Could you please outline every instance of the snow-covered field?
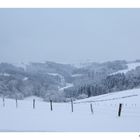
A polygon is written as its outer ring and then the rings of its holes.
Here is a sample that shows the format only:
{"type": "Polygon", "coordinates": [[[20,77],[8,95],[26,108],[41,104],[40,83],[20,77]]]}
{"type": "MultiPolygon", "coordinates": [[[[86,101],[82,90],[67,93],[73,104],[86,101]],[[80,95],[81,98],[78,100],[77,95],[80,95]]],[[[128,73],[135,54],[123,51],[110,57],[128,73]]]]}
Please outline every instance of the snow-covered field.
{"type": "Polygon", "coordinates": [[[134,63],[129,63],[127,64],[128,68],[123,70],[118,71],[112,74],[123,73],[127,73],[127,72],[132,70],[139,66],[140,66],[140,62],[136,62],[134,63]]]}
{"type": "Polygon", "coordinates": [[[42,100],[33,96],[24,100],[18,101],[18,108],[16,108],[15,100],[11,99],[5,99],[5,107],[3,107],[3,101],[4,100],[0,99],[0,131],[54,131],[83,131],[97,132],[117,131],[122,132],[126,131],[133,132],[140,132],[140,89],[135,89],[131,90],[125,91],[120,92],[112,93],[95,97],[93,97],[81,100],[74,101],[74,112],[71,112],[71,103],[53,103],[53,111],[50,110],[50,104],[42,101],[42,100]],[[123,103],[122,112],[121,117],[118,117],[118,109],[119,103],[123,103]],[[36,98],[36,106],[34,110],[32,107],[32,99],[36,98]],[[93,114],[91,113],[90,106],[91,102],[93,106],[93,114]]]}
{"type": "Polygon", "coordinates": [[[66,83],[66,86],[65,86],[61,88],[59,88],[59,91],[63,91],[68,88],[73,87],[73,84],[71,83],[66,83]]]}

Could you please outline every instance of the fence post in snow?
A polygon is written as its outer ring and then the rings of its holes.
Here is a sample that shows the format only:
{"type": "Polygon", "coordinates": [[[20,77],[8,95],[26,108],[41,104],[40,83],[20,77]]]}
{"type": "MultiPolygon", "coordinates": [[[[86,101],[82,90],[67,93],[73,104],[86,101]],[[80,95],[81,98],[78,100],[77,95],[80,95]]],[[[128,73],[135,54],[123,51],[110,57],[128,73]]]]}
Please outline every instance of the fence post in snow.
{"type": "Polygon", "coordinates": [[[71,98],[71,110],[73,113],[73,100],[71,98]]]}
{"type": "Polygon", "coordinates": [[[35,99],[33,99],[33,109],[35,109],[35,99]]]}
{"type": "Polygon", "coordinates": [[[3,107],[5,107],[5,98],[3,96],[3,107]]]}
{"type": "Polygon", "coordinates": [[[16,97],[16,108],[18,108],[18,102],[16,97]]]}
{"type": "Polygon", "coordinates": [[[50,100],[50,107],[51,111],[53,111],[52,102],[52,100],[50,100]]]}
{"type": "Polygon", "coordinates": [[[118,117],[122,116],[121,115],[122,108],[122,104],[119,104],[118,117]]]}
{"type": "Polygon", "coordinates": [[[93,107],[91,103],[90,106],[91,112],[93,115],[93,107]]]}

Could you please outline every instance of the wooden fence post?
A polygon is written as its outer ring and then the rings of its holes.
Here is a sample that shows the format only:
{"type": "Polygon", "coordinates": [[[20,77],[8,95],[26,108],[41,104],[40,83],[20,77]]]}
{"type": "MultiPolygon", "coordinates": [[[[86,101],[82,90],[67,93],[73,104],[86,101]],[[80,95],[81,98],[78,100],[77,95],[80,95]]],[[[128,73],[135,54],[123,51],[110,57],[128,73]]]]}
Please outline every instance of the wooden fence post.
{"type": "Polygon", "coordinates": [[[53,111],[52,102],[52,100],[50,100],[50,107],[51,111],[53,111]]]}
{"type": "Polygon", "coordinates": [[[122,108],[122,104],[119,104],[118,117],[122,116],[121,115],[122,108]]]}
{"type": "Polygon", "coordinates": [[[5,98],[3,96],[3,107],[5,107],[5,98]]]}
{"type": "Polygon", "coordinates": [[[16,108],[18,108],[18,102],[16,97],[16,108]]]}
{"type": "Polygon", "coordinates": [[[35,99],[33,99],[33,109],[35,109],[35,99]]]}
{"type": "Polygon", "coordinates": [[[90,106],[91,112],[93,115],[93,107],[91,103],[90,106]]]}
{"type": "Polygon", "coordinates": [[[71,98],[71,110],[73,113],[73,100],[71,98]]]}

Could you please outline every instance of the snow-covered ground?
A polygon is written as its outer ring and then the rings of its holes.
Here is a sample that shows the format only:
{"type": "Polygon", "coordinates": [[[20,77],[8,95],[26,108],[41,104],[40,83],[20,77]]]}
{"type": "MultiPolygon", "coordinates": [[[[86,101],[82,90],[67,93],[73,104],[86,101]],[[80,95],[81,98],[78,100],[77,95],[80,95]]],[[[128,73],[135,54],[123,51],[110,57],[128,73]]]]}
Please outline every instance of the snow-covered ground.
{"type": "Polygon", "coordinates": [[[6,73],[0,73],[0,76],[10,76],[10,74],[6,73]]]}
{"type": "Polygon", "coordinates": [[[27,97],[23,100],[28,101],[33,101],[34,98],[36,101],[43,101],[43,99],[39,97],[35,96],[29,96],[31,97],[27,97]]]}
{"type": "Polygon", "coordinates": [[[64,76],[60,75],[62,74],[54,73],[49,73],[47,74],[53,76],[57,76],[61,79],[60,80],[61,85],[65,85],[66,84],[64,76]]]}
{"type": "Polygon", "coordinates": [[[60,81],[61,85],[63,85],[63,87],[58,87],[59,92],[60,91],[64,91],[64,89],[66,89],[74,86],[73,85],[72,83],[66,83],[64,76],[60,75],[62,74],[54,73],[47,73],[50,75],[55,76],[59,76],[61,80],[60,81]]]}
{"type": "Polygon", "coordinates": [[[23,80],[24,81],[28,80],[28,77],[24,77],[23,80]]]}
{"type": "Polygon", "coordinates": [[[83,76],[83,74],[73,74],[72,77],[79,77],[83,76]]]}
{"type": "Polygon", "coordinates": [[[118,71],[114,73],[111,74],[123,73],[127,73],[127,72],[132,70],[139,66],[140,66],[140,62],[137,62],[133,63],[129,63],[127,64],[128,68],[123,70],[118,71]]]}
{"type": "Polygon", "coordinates": [[[61,88],[59,88],[59,91],[64,91],[65,89],[75,86],[71,83],[66,83],[66,86],[65,86],[61,88]]]}
{"type": "Polygon", "coordinates": [[[74,101],[74,112],[71,112],[71,103],[53,103],[53,111],[50,110],[50,103],[44,102],[39,98],[36,98],[35,96],[18,101],[18,108],[16,108],[16,101],[12,99],[5,99],[5,107],[3,107],[3,101],[0,97],[0,131],[58,131],[92,131],[97,132],[117,131],[122,132],[126,131],[133,132],[140,132],[140,89],[129,90],[125,91],[112,93],[95,97],[93,97],[81,100],[74,101]],[[119,103],[123,103],[122,112],[121,117],[117,117],[119,103]],[[36,105],[35,109],[32,108],[32,99],[36,99],[36,105]],[[93,106],[93,114],[91,113],[90,108],[91,102],[93,106]]]}
{"type": "Polygon", "coordinates": [[[13,63],[14,66],[22,68],[26,71],[27,64],[28,66],[29,64],[30,63],[17,62],[18,63],[13,63]]]}

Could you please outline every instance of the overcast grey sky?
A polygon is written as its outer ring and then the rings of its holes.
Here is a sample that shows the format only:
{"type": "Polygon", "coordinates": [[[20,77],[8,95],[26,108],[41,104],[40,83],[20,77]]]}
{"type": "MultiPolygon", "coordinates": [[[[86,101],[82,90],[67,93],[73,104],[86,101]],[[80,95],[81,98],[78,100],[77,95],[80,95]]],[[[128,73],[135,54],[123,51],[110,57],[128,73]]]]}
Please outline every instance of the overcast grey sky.
{"type": "Polygon", "coordinates": [[[66,63],[73,63],[87,60],[88,59],[98,62],[120,59],[131,60],[135,59],[140,58],[140,9],[0,9],[0,62],[28,62],[34,61],[41,62],[46,60],[59,62],[66,63]]]}

